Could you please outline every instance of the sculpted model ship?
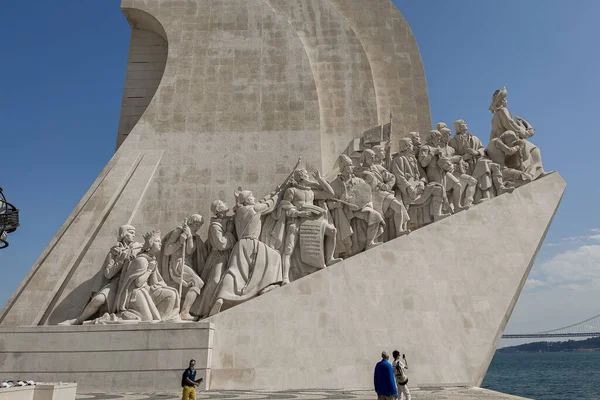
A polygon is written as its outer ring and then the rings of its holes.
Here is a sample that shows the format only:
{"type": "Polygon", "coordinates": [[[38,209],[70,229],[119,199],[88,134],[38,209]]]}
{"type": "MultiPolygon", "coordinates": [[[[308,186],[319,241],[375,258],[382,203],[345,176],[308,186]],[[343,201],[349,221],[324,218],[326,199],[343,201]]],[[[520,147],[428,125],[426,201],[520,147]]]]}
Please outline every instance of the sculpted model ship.
{"type": "Polygon", "coordinates": [[[386,242],[512,190],[545,175],[539,149],[528,140],[535,133],[530,124],[520,117],[513,118],[507,108],[507,92],[505,88],[494,92],[490,109],[493,114],[490,140],[486,148],[480,139],[468,132],[468,125],[462,119],[454,122],[455,137],[445,123],[438,123],[422,145],[419,133],[413,131],[399,141],[398,154],[390,153],[391,123],[370,130],[350,145],[346,153],[339,156],[336,169],[326,178],[315,168],[311,173],[298,162],[286,180],[264,198],[257,200],[252,192],[239,187],[235,192],[236,203],[231,214],[228,204],[216,199],[211,205],[212,216],[206,241],[198,234],[205,221],[202,215],[194,214],[162,238],[157,230],[145,233],[143,244],[135,242],[136,229],[129,224],[119,227],[116,245],[111,248],[102,267],[105,284],[91,299],[79,317],[60,323],[66,325],[144,322],[169,322],[192,321],[208,317],[386,242]]]}

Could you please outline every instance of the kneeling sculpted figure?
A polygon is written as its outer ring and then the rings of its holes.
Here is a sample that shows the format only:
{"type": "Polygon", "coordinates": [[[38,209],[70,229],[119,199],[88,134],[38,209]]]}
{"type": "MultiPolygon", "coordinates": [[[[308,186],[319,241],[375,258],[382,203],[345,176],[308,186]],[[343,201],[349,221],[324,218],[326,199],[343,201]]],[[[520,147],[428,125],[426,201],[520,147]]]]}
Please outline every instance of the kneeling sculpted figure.
{"type": "Polygon", "coordinates": [[[231,252],[227,271],[221,280],[214,296],[215,302],[210,312],[212,315],[280,286],[282,282],[282,266],[280,254],[259,240],[262,226],[261,217],[272,212],[275,208],[280,196],[279,190],[274,191],[261,201],[257,203],[251,191],[244,190],[240,187],[235,193],[236,201],[235,215],[234,219],[238,240],[231,252]]]}
{"type": "Polygon", "coordinates": [[[168,286],[163,279],[158,269],[158,262],[157,258],[161,250],[161,239],[159,231],[152,231],[144,234],[144,244],[139,254],[122,272],[119,284],[119,288],[116,298],[116,306],[117,316],[122,320],[149,321],[179,321],[178,313],[179,309],[179,296],[177,290],[168,286]]]}
{"type": "Polygon", "coordinates": [[[103,265],[104,277],[108,281],[99,292],[95,293],[79,317],[62,322],[58,325],[80,325],[91,317],[96,314],[102,315],[115,312],[115,298],[117,293],[121,271],[125,265],[135,258],[137,254],[142,248],[142,244],[134,242],[136,231],[134,227],[130,225],[124,225],[119,228],[117,239],[117,244],[112,247],[106,257],[103,265]]]}
{"type": "Polygon", "coordinates": [[[519,139],[515,132],[511,131],[506,131],[499,137],[491,140],[486,149],[486,153],[489,158],[500,166],[504,182],[515,187],[521,186],[529,181],[533,180],[533,176],[527,172],[523,160],[528,154],[527,146],[523,140],[519,139]]]}
{"type": "Polygon", "coordinates": [[[170,286],[178,289],[181,279],[181,273],[183,268],[183,282],[182,291],[187,294],[179,293],[183,300],[181,307],[181,320],[192,321],[196,319],[191,312],[199,316],[199,297],[204,284],[200,277],[206,260],[206,247],[199,235],[198,231],[204,223],[203,216],[194,213],[179,227],[170,232],[165,238],[165,243],[162,260],[162,268],[165,278],[170,286]],[[185,256],[183,253],[185,248],[185,256]]]}

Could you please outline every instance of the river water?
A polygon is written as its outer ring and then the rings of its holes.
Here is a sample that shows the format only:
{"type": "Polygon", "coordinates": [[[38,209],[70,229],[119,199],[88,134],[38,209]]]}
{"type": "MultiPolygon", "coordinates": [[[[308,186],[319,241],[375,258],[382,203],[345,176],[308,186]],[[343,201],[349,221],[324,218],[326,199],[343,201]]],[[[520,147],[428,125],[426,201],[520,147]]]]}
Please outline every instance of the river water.
{"type": "Polygon", "coordinates": [[[496,353],[483,382],[482,387],[505,393],[536,399],[551,400],[575,399],[580,400],[600,400],[600,352],[558,352],[554,353],[496,353]]]}

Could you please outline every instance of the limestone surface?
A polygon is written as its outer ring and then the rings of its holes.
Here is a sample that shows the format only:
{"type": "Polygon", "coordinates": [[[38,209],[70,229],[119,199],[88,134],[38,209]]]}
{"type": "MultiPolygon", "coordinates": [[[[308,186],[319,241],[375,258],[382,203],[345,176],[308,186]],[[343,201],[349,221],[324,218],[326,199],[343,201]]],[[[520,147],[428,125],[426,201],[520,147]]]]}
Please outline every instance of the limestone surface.
{"type": "Polygon", "coordinates": [[[410,359],[409,386],[478,386],[482,381],[501,336],[563,194],[566,184],[556,172],[503,195],[328,267],[288,285],[209,318],[215,326],[215,338],[212,356],[210,389],[257,389],[346,388],[350,382],[358,387],[371,388],[373,363],[381,352],[397,349],[410,359]]]}
{"type": "Polygon", "coordinates": [[[206,389],[206,383],[210,378],[210,369],[212,346],[214,332],[212,324],[201,322],[192,324],[159,324],[100,325],[0,328],[0,347],[3,351],[0,355],[0,380],[27,377],[37,382],[77,382],[80,391],[95,392],[139,392],[172,390],[179,388],[182,373],[192,358],[196,359],[197,377],[205,379],[199,390],[206,389]]]}
{"type": "Polygon", "coordinates": [[[427,131],[431,125],[425,77],[417,45],[407,23],[390,0],[351,1],[337,0],[177,0],[122,0],[122,8],[132,28],[132,35],[118,138],[118,150],[41,255],[0,315],[0,326],[55,324],[79,316],[91,293],[100,290],[99,268],[109,247],[113,245],[117,227],[129,223],[143,233],[155,228],[167,233],[193,212],[209,216],[211,202],[217,198],[234,204],[232,189],[241,185],[261,194],[268,193],[286,177],[297,158],[303,154],[307,165],[328,172],[352,139],[360,137],[365,129],[387,121],[393,111],[397,135],[414,130],[427,131]]]}

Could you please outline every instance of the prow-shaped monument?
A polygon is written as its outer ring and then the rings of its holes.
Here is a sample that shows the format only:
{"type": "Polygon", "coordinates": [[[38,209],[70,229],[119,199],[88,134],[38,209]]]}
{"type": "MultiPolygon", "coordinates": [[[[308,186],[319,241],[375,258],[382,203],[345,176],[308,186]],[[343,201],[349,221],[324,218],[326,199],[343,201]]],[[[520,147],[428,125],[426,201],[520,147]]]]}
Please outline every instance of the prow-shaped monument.
{"type": "Polygon", "coordinates": [[[539,149],[529,140],[535,133],[531,124],[507,111],[507,89],[495,91],[491,99],[492,128],[488,145],[470,133],[464,120],[456,120],[451,128],[441,122],[432,130],[424,73],[416,43],[405,20],[389,0],[358,2],[335,0],[182,1],[178,2],[123,0],[122,8],[133,29],[116,153],[0,313],[1,378],[19,375],[39,381],[77,381],[80,389],[121,392],[175,389],[191,357],[207,389],[265,389],[348,388],[371,388],[373,365],[381,351],[399,348],[411,359],[410,386],[479,386],[564,192],[565,183],[557,173],[544,173],[539,149]]]}

